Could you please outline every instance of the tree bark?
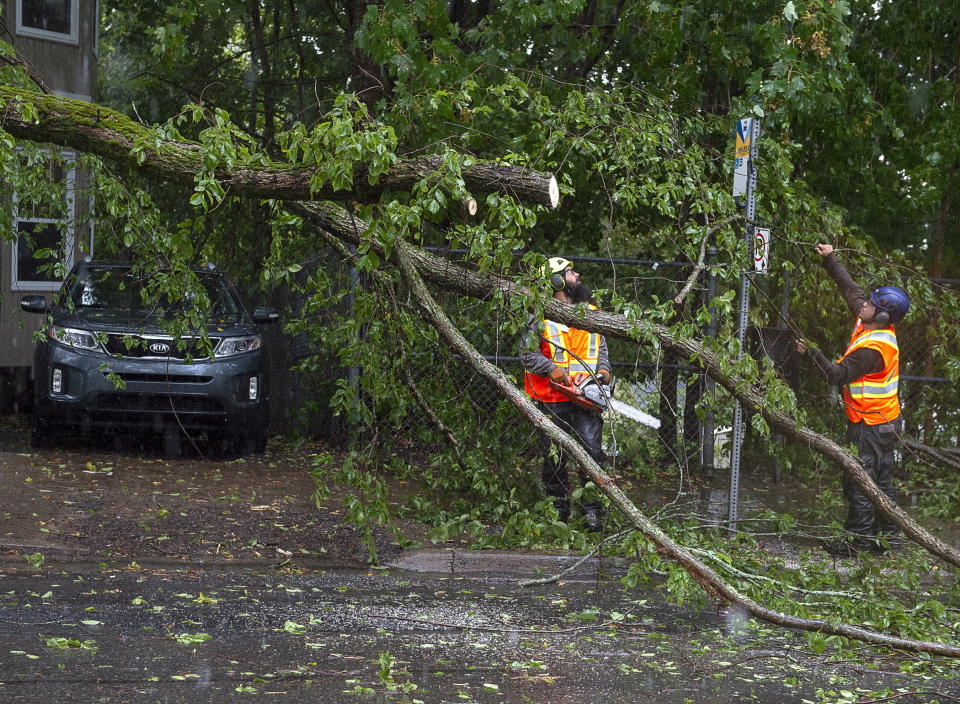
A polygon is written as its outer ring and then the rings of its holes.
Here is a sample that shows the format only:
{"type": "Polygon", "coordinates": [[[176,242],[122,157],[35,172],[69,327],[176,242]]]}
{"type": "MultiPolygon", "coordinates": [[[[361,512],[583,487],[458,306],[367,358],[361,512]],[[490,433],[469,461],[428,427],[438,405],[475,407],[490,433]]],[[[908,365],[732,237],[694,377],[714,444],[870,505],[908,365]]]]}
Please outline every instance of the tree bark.
{"type": "Polygon", "coordinates": [[[663,554],[680,564],[695,581],[716,601],[737,604],[753,617],[782,626],[842,636],[879,646],[951,657],[960,657],[960,647],[946,644],[899,638],[851,625],[830,623],[822,620],[796,617],[769,609],[746,597],[688,550],[675,542],[639,510],[590,456],[580,444],[557,426],[529,400],[501,370],[485,360],[457,329],[433,299],[419,273],[417,263],[420,259],[420,252],[406,242],[398,241],[393,251],[393,257],[424,316],[455,351],[497,388],[537,427],[563,448],[589,475],[592,480],[637,529],[663,554]]]}
{"type": "MultiPolygon", "coordinates": [[[[141,165],[132,151],[137,141],[152,134],[152,130],[113,110],[78,100],[0,86],[0,127],[17,138],[75,148],[128,166],[160,179],[193,186],[195,174],[203,169],[203,156],[199,145],[191,142],[159,141],[141,165]],[[21,116],[21,106],[34,105],[39,116],[36,121],[21,116]]],[[[419,181],[442,169],[442,159],[438,155],[397,162],[372,185],[364,168],[358,168],[354,173],[352,190],[338,190],[328,185],[311,191],[310,180],[316,169],[312,167],[284,164],[263,165],[242,163],[216,169],[214,173],[224,188],[231,194],[288,200],[376,201],[387,190],[407,190],[419,181]]],[[[475,193],[505,193],[523,202],[555,208],[559,202],[559,188],[554,175],[508,165],[476,163],[463,168],[462,175],[467,188],[475,193]]]]}
{"type": "Polygon", "coordinates": [[[954,469],[960,469],[960,460],[950,454],[953,451],[949,449],[945,450],[936,448],[911,439],[905,436],[901,438],[902,445],[915,452],[922,453],[930,457],[936,463],[945,465],[954,469]]]}
{"type": "MultiPolygon", "coordinates": [[[[550,319],[590,331],[635,342],[656,340],[664,349],[676,352],[684,359],[692,360],[744,405],[745,410],[760,414],[771,426],[780,430],[782,434],[807,446],[836,463],[883,514],[900,527],[905,534],[933,554],[960,568],[960,552],[926,530],[880,490],[856,457],[835,442],[801,425],[792,416],[764,405],[762,396],[754,391],[747,380],[725,373],[716,354],[696,340],[675,338],[668,328],[641,320],[629,320],[622,315],[601,311],[574,312],[574,307],[551,299],[544,312],[550,319]]],[[[497,295],[507,298],[526,295],[514,282],[498,276],[481,275],[462,266],[418,248],[408,247],[406,253],[420,275],[447,290],[484,300],[497,295]]],[[[350,243],[360,244],[366,227],[364,223],[332,203],[294,203],[291,208],[304,217],[350,243]]]]}

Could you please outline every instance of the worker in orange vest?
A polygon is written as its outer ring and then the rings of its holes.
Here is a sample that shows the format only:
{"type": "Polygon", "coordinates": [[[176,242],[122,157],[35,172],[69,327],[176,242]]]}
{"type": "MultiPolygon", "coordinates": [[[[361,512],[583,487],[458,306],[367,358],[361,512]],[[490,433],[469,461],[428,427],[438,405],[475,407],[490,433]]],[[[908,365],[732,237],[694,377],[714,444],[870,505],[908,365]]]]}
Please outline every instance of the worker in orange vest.
{"type": "MultiPolygon", "coordinates": [[[[830,383],[843,386],[843,400],[848,422],[847,439],[857,447],[863,467],[884,493],[894,502],[897,496],[892,481],[895,462],[893,452],[901,426],[901,412],[898,395],[899,371],[899,352],[895,327],[905,316],[909,308],[909,298],[905,292],[894,286],[882,286],[868,296],[862,288],[855,284],[836,254],[832,245],[820,243],[815,246],[829,275],[836,283],[845,301],[857,318],[849,344],[837,362],[832,362],[819,350],[801,340],[796,343],[798,351],[808,354],[818,372],[830,383]]],[[[842,486],[849,507],[845,528],[850,538],[825,544],[827,551],[840,557],[852,557],[865,550],[882,551],[890,546],[898,532],[896,525],[877,511],[869,499],[846,475],[842,486]]]]}
{"type": "MultiPolygon", "coordinates": [[[[573,375],[579,373],[593,373],[601,384],[609,384],[612,378],[606,342],[602,335],[581,330],[547,319],[538,322],[531,319],[520,357],[525,370],[524,385],[526,393],[561,429],[575,437],[595,461],[602,466],[607,460],[602,448],[602,416],[578,406],[550,385],[550,380],[567,385],[573,375]]],[[[547,440],[541,476],[547,495],[552,498],[561,520],[568,521],[570,516],[570,487],[565,454],[562,449],[547,440]]],[[[569,304],[584,303],[594,310],[590,290],[580,282],[580,277],[569,260],[559,257],[548,259],[547,271],[556,300],[569,304]]],[[[600,530],[602,507],[597,498],[582,501],[585,528],[591,531],[600,530]]],[[[589,482],[589,476],[580,470],[581,482],[589,482]]]]}

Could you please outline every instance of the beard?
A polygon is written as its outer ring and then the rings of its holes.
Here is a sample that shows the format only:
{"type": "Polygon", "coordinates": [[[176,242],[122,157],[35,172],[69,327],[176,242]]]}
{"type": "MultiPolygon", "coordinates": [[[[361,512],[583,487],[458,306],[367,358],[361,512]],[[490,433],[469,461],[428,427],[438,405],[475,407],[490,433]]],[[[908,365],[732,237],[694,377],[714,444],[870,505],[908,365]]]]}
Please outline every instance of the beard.
{"type": "Polygon", "coordinates": [[[566,289],[566,292],[574,304],[579,303],[588,303],[592,302],[593,294],[591,289],[583,283],[578,283],[572,286],[568,285],[566,289]]]}

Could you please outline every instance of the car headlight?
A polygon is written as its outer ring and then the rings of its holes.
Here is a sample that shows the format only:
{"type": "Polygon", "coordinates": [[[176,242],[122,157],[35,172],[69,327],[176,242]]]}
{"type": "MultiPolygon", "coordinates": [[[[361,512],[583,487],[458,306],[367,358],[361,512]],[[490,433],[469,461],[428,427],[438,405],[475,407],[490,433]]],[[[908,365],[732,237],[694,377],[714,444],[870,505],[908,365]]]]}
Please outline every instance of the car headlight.
{"type": "Polygon", "coordinates": [[[48,329],[47,334],[48,338],[73,347],[92,350],[99,350],[100,346],[99,342],[95,334],[89,331],[65,327],[53,326],[48,329]]]}
{"type": "Polygon", "coordinates": [[[253,351],[259,349],[262,344],[262,339],[260,335],[252,335],[241,337],[233,337],[223,338],[220,343],[215,352],[215,357],[226,357],[253,351]]]}

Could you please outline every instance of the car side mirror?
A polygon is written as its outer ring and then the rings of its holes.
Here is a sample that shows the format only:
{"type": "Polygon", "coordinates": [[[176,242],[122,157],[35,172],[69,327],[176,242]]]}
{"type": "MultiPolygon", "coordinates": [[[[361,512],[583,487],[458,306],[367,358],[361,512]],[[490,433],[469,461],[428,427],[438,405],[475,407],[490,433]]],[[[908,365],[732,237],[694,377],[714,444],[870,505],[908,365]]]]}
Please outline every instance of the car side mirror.
{"type": "Polygon", "coordinates": [[[279,311],[273,308],[263,307],[257,307],[253,313],[253,319],[255,323],[259,324],[274,323],[279,321],[280,316],[279,311]]]}
{"type": "Polygon", "coordinates": [[[40,295],[26,295],[21,298],[20,305],[22,310],[29,313],[44,314],[48,312],[50,308],[44,296],[40,295]]]}

